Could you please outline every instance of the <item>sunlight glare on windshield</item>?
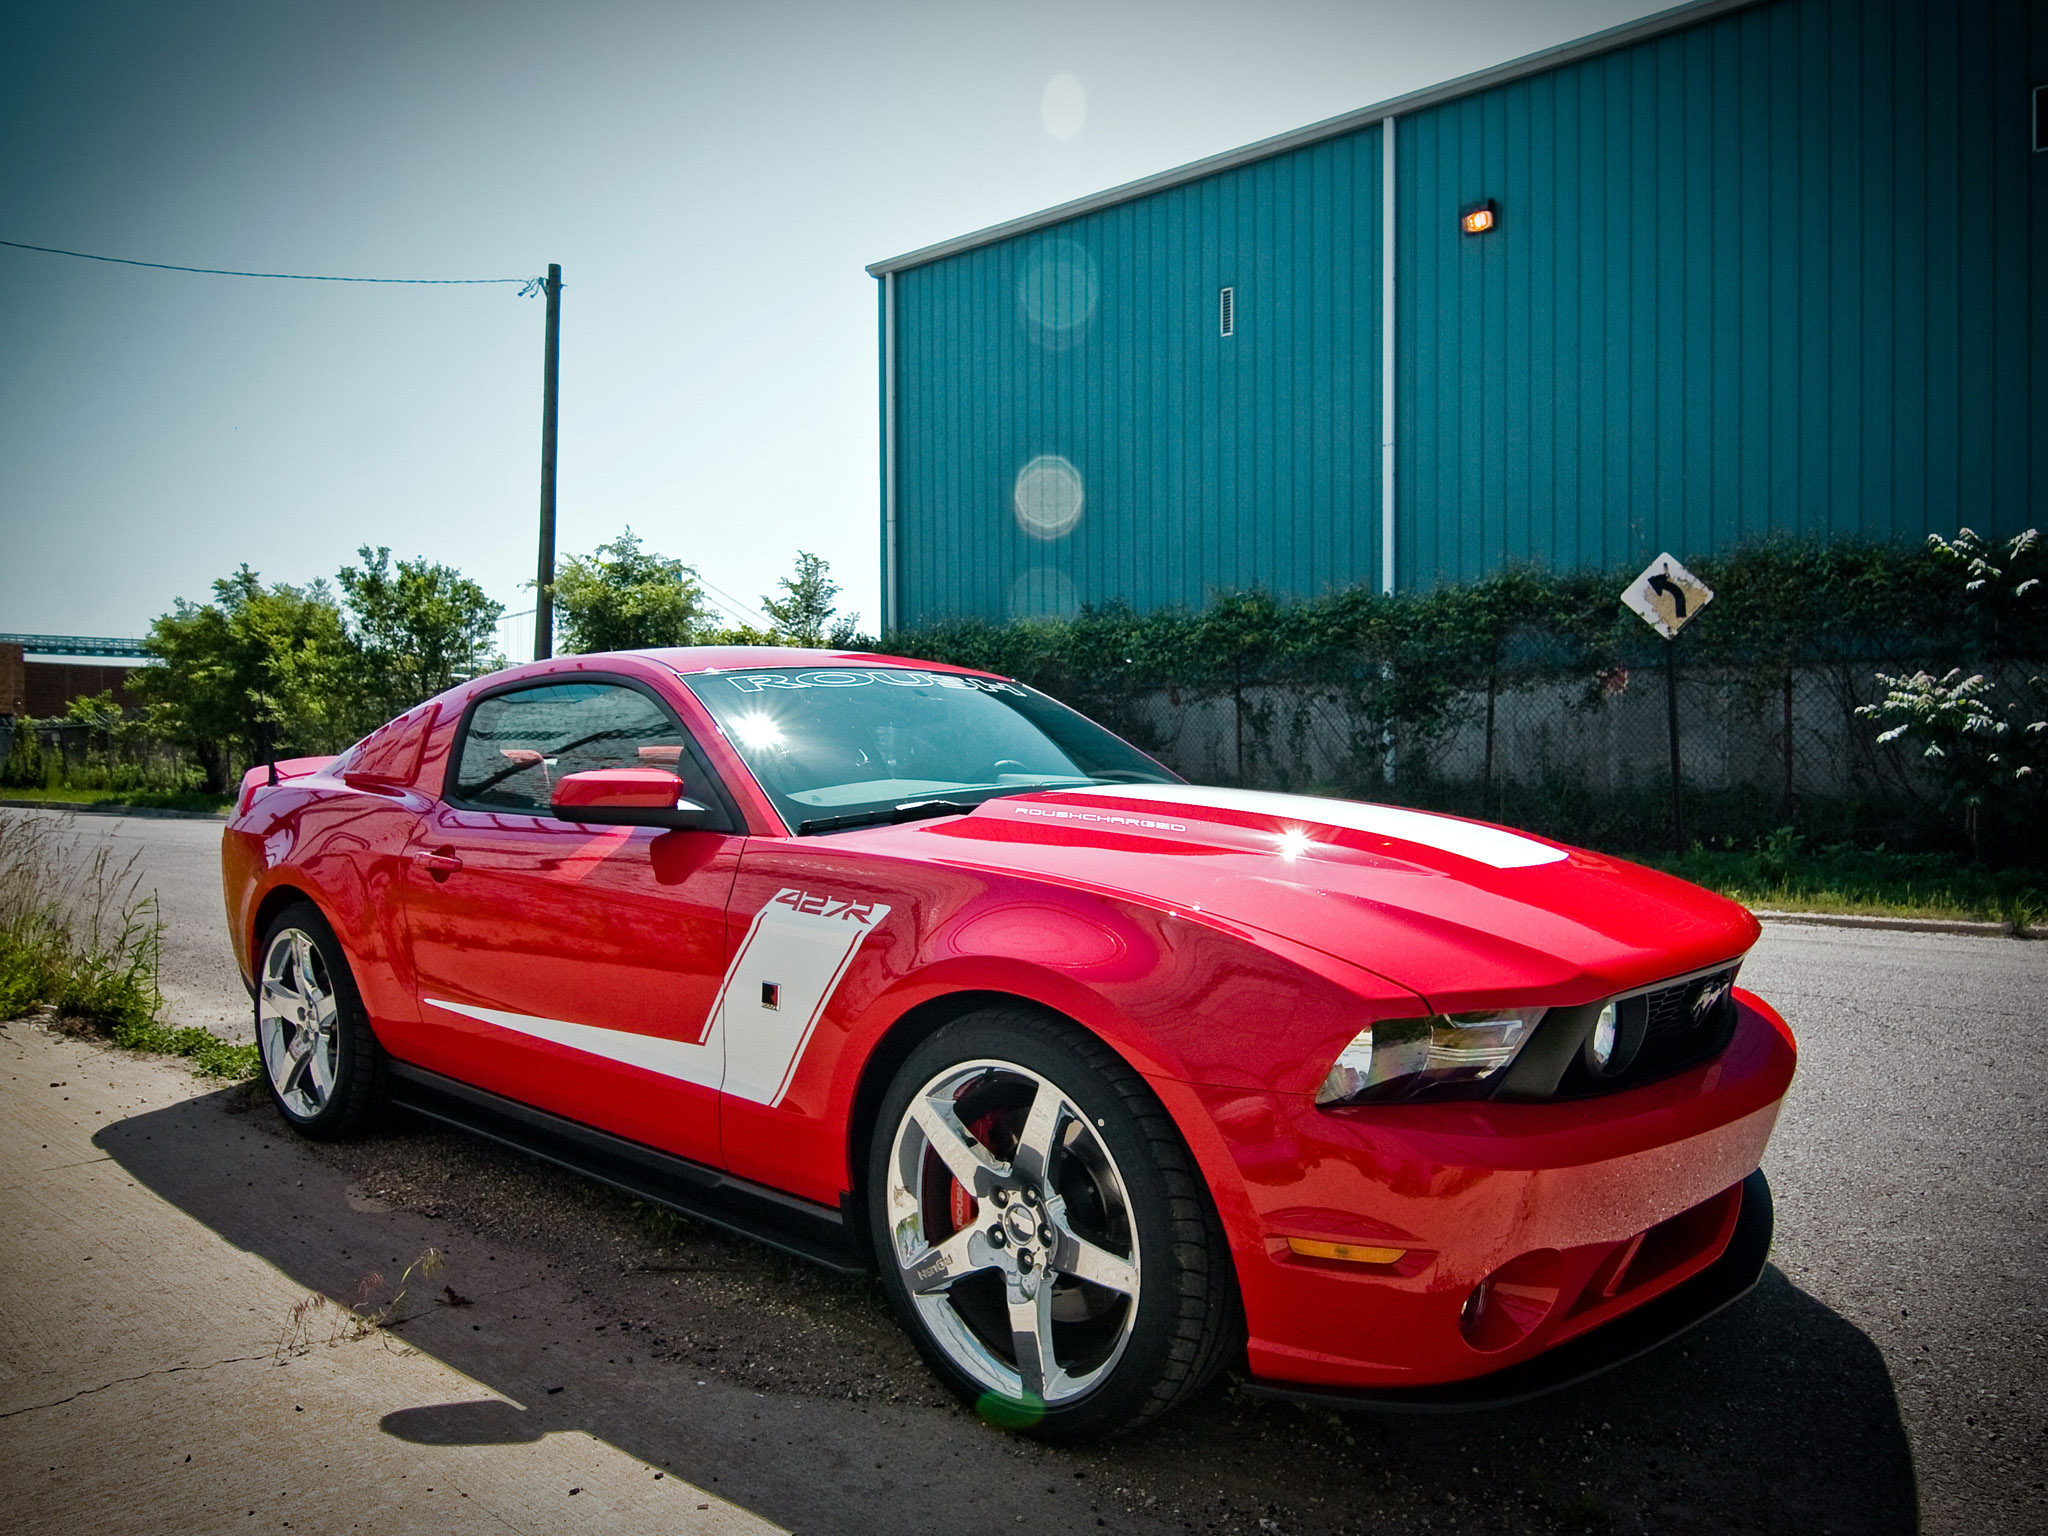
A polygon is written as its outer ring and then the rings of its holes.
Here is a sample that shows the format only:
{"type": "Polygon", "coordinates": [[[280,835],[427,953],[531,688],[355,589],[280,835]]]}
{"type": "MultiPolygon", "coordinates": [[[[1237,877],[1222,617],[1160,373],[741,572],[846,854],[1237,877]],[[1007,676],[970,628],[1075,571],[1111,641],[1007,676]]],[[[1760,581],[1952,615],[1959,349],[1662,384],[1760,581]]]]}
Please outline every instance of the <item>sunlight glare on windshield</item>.
{"type": "Polygon", "coordinates": [[[775,748],[784,742],[783,728],[770,716],[759,711],[734,717],[731,722],[732,729],[744,746],[757,751],[775,748]]]}

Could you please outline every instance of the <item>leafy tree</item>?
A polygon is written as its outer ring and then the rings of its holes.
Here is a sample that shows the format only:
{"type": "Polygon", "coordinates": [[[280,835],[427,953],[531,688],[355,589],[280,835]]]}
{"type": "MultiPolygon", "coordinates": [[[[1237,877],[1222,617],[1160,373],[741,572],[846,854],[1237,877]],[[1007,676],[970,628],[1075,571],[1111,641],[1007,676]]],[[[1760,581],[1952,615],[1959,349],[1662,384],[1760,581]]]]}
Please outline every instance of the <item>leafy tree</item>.
{"type": "Polygon", "coordinates": [[[68,724],[84,726],[94,732],[110,735],[123,724],[125,716],[122,706],[114,700],[112,690],[106,690],[96,695],[83,695],[73,698],[66,705],[62,719],[68,724]]]}
{"type": "Polygon", "coordinates": [[[491,646],[503,605],[488,598],[480,586],[452,567],[419,559],[399,561],[393,570],[388,547],[358,549],[361,567],[344,567],[338,574],[361,663],[358,698],[363,710],[362,727],[367,728],[500,663],[491,646]]]}
{"type": "Polygon", "coordinates": [[[144,647],[163,664],[131,672],[132,687],[148,704],[153,729],[193,750],[202,765],[208,791],[226,791],[234,756],[252,762],[265,751],[314,752],[334,748],[350,722],[347,704],[353,650],[339,607],[326,583],[266,585],[246,564],[213,584],[215,601],[198,606],[183,599],[153,623],[144,647]]]}
{"type": "Polygon", "coordinates": [[[860,638],[857,612],[840,618],[834,601],[842,588],[830,578],[828,562],[819,556],[799,550],[793,575],[779,580],[784,596],[763,596],[762,607],[773,622],[774,643],[806,647],[852,648],[860,638]]]}
{"type": "Polygon", "coordinates": [[[1881,744],[1904,738],[1920,746],[1922,758],[1939,782],[1945,801],[1959,813],[1974,857],[1983,858],[1983,814],[1987,808],[2009,815],[2018,826],[2034,825],[2048,769],[2048,687],[2039,676],[2025,679],[2026,698],[2000,703],[1996,687],[1981,674],[1969,675],[1954,668],[1938,679],[1924,671],[1901,677],[1877,674],[1888,691],[1882,702],[1857,709],[1858,714],[1887,727],[1877,739],[1881,744]]]}
{"type": "Polygon", "coordinates": [[[693,568],[679,560],[663,557],[643,549],[641,540],[628,528],[610,543],[600,544],[590,556],[572,556],[558,572],[553,588],[560,651],[569,654],[693,644],[708,626],[707,604],[693,568]]]}
{"type": "MultiPolygon", "coordinates": [[[[1881,744],[1903,739],[1917,744],[1949,807],[1958,810],[1974,857],[1983,858],[1985,811],[2003,818],[2016,834],[2038,833],[2048,762],[2048,685],[2040,675],[2026,676],[2009,700],[1986,675],[1957,668],[1938,678],[1923,670],[1908,676],[1877,675],[1888,691],[1882,701],[1855,712],[1885,727],[1877,739],[1881,744]]],[[[1976,622],[1981,651],[1994,656],[2048,614],[2048,563],[2038,531],[2030,528],[1999,546],[1989,545],[1966,527],[1953,542],[1931,535],[1927,545],[1933,560],[1962,580],[1961,603],[1976,622]]]]}
{"type": "Polygon", "coordinates": [[[694,643],[702,645],[735,646],[778,646],[786,643],[780,636],[771,630],[760,629],[746,623],[735,623],[721,628],[700,631],[694,643]]]}
{"type": "Polygon", "coordinates": [[[1930,555],[1948,571],[1962,576],[1965,600],[1976,620],[1982,654],[1992,655],[2016,654],[2041,643],[2043,619],[2048,619],[2048,547],[2036,529],[2028,529],[1999,545],[1990,545],[1966,526],[1952,542],[1931,534],[1927,545],[1930,555]]]}

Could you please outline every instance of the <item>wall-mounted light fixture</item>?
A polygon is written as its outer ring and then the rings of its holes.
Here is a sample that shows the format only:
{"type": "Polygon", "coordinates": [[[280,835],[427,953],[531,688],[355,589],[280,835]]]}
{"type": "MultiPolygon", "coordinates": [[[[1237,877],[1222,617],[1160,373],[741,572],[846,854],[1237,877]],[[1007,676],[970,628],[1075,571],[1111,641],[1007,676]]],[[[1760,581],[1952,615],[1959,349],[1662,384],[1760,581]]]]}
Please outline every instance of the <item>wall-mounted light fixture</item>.
{"type": "Polygon", "coordinates": [[[1491,198],[1466,206],[1461,210],[1460,227],[1465,236],[1476,236],[1490,232],[1497,227],[1498,211],[1496,202],[1491,198]]]}

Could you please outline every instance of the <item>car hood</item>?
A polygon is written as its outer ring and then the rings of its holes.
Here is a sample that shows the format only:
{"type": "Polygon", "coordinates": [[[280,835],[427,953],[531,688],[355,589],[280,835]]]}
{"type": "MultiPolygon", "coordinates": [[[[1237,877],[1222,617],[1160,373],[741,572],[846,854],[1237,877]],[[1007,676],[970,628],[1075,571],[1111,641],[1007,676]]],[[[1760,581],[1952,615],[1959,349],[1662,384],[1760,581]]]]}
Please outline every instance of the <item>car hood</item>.
{"type": "Polygon", "coordinates": [[[862,842],[961,865],[1028,876],[1131,899],[1196,920],[1278,936],[1375,972],[1447,1011],[1492,1006],[1579,1003],[1739,957],[1756,941],[1759,926],[1742,906],[1662,873],[1484,823],[1373,803],[1186,785],[1147,785],[1026,794],[991,800],[964,817],[857,833],[862,842]]]}

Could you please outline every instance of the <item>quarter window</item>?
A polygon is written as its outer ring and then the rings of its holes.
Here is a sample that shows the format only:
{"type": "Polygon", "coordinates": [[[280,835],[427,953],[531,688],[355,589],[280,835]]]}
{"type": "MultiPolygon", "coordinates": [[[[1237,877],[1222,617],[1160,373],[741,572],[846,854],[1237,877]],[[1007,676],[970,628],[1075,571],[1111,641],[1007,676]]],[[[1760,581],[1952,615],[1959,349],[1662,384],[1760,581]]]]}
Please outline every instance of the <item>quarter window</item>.
{"type": "Polygon", "coordinates": [[[632,688],[607,683],[581,682],[543,685],[488,697],[473,707],[464,737],[450,798],[470,805],[545,814],[551,803],[554,784],[570,773],[613,767],[660,768],[677,774],[687,798],[714,808],[721,804],[677,720],[654,699],[632,688]]]}

